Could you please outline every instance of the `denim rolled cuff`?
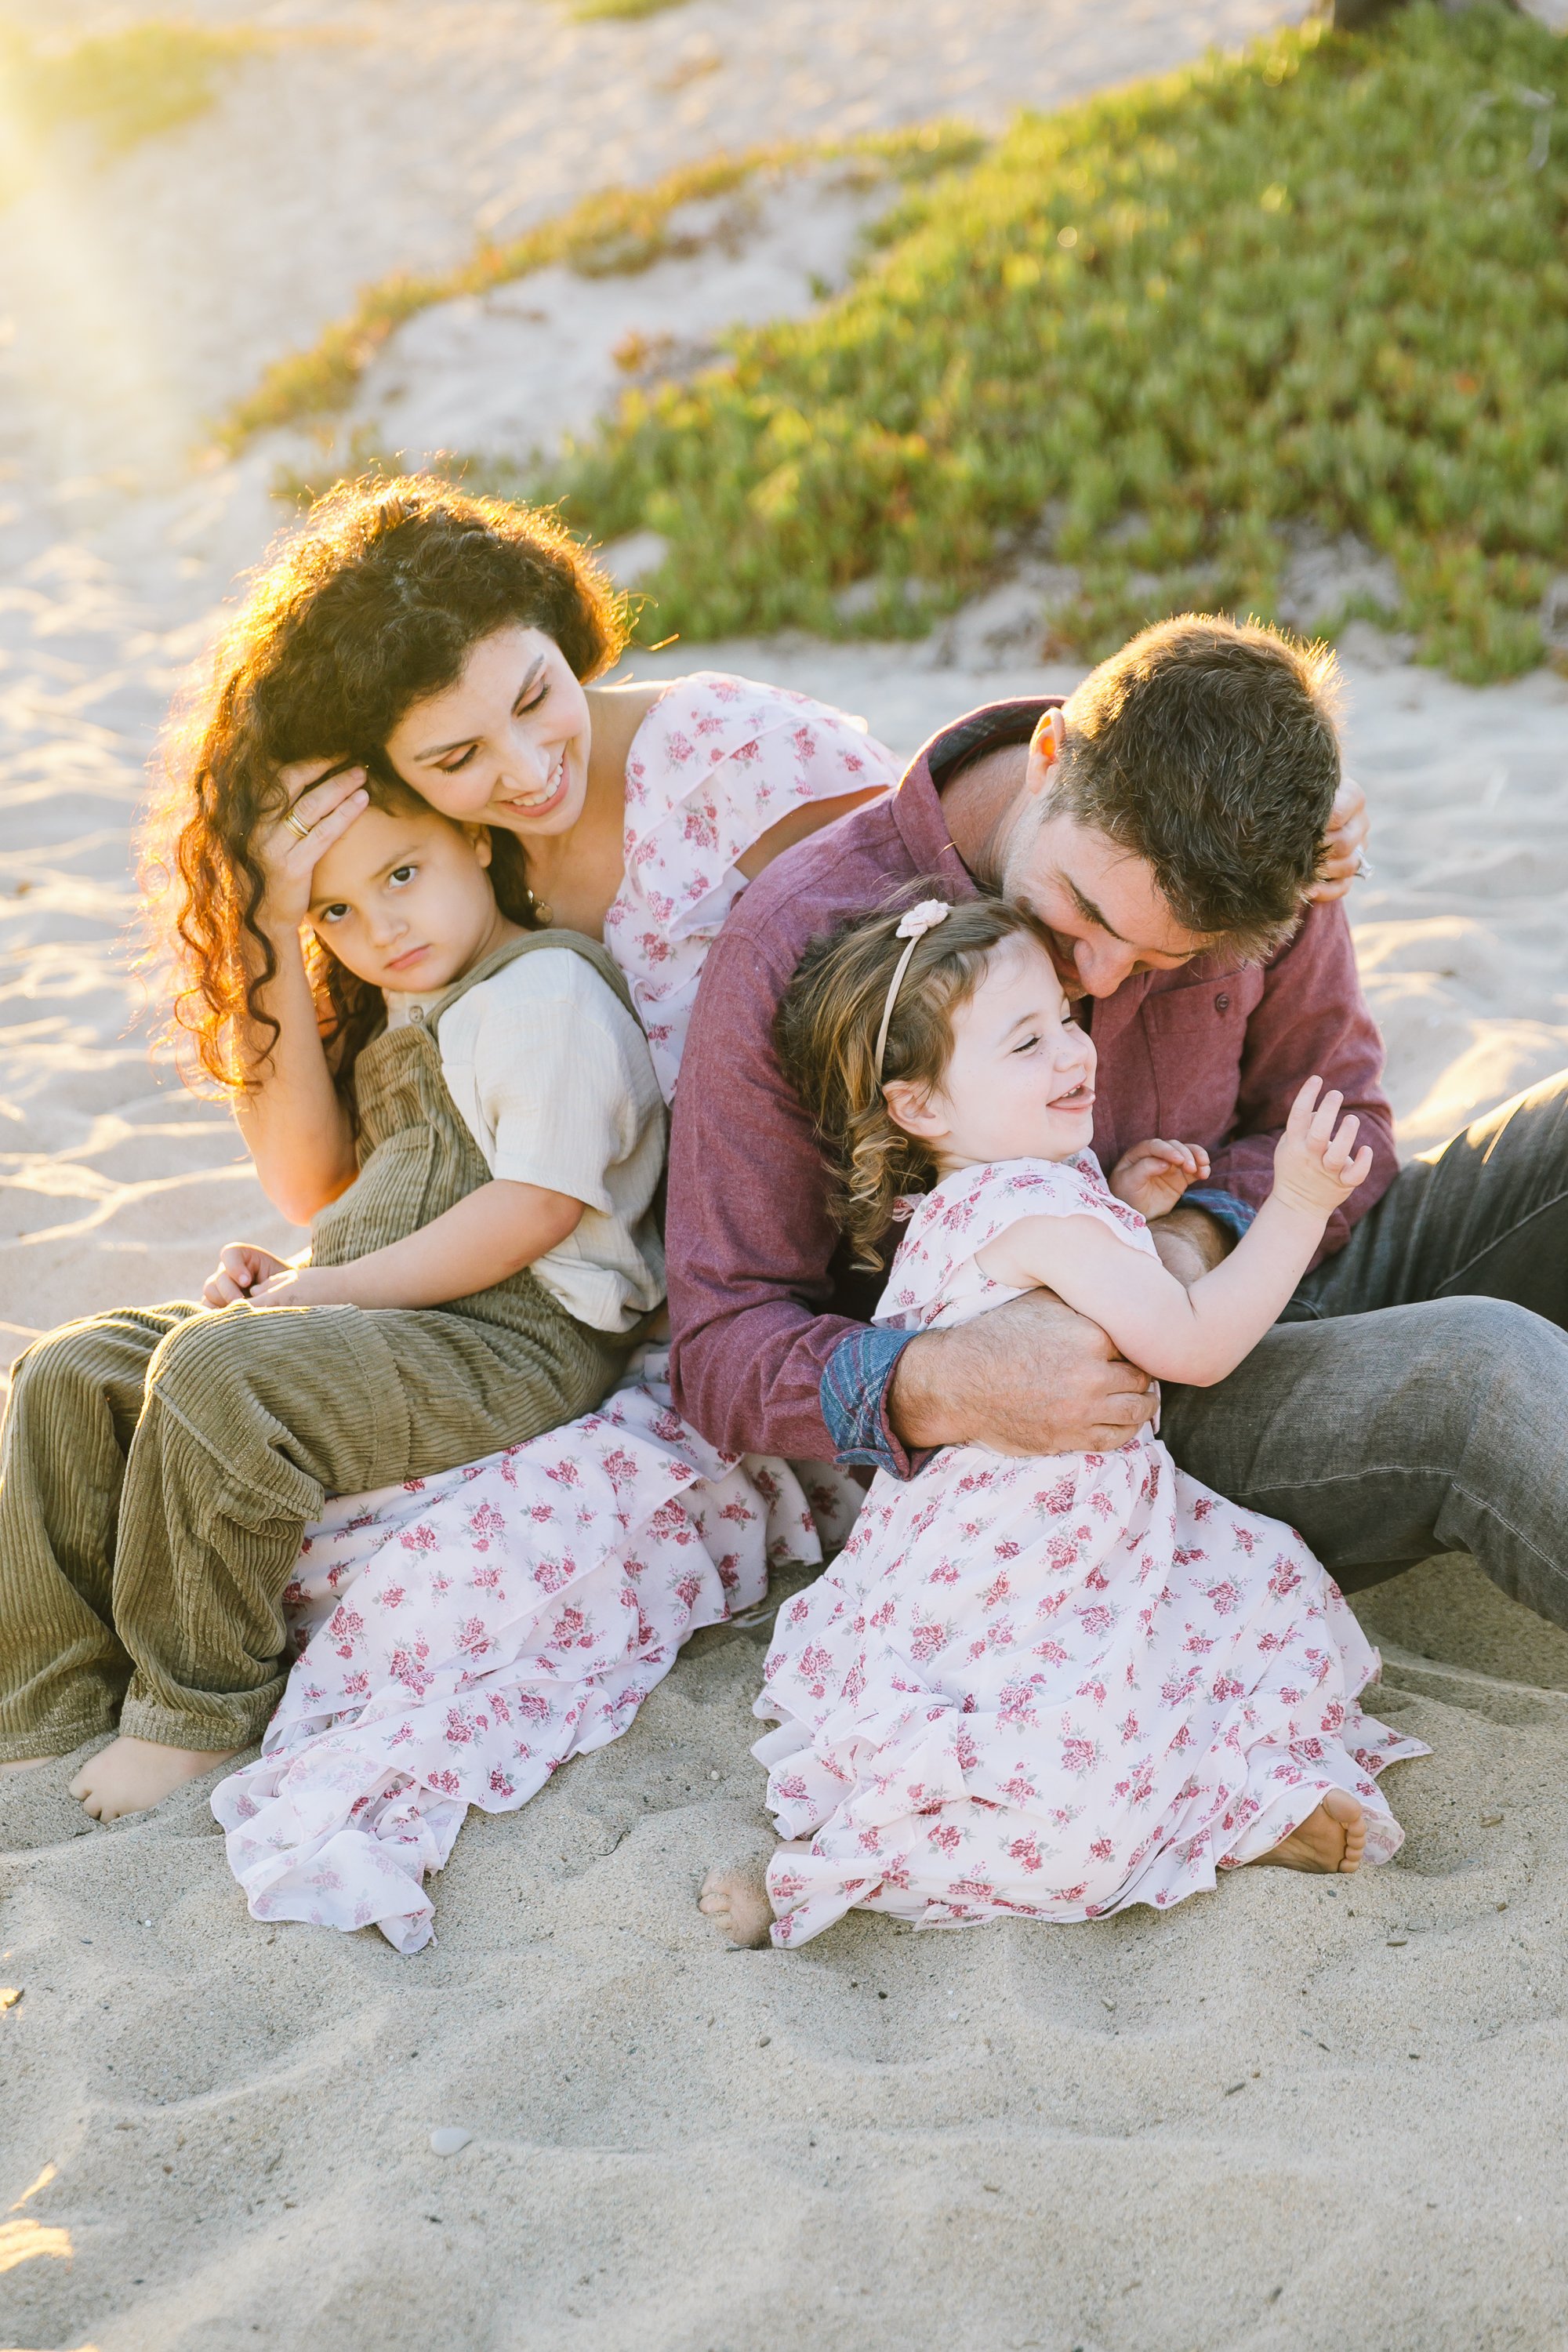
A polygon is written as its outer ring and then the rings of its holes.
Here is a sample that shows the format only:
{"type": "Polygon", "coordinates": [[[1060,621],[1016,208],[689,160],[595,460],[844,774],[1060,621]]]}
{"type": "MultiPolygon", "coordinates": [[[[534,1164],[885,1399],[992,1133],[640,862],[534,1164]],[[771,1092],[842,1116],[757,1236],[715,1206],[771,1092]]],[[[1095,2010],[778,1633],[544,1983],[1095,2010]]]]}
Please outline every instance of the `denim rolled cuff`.
{"type": "Polygon", "coordinates": [[[884,1470],[900,1481],[912,1477],[929,1456],[925,1451],[912,1456],[894,1435],[887,1413],[888,1395],[897,1359],[914,1334],[864,1327],[845,1334],[826,1363],[819,1383],[820,1412],[835,1448],[835,1461],[841,1466],[863,1465],[884,1470]]]}
{"type": "Polygon", "coordinates": [[[1240,1239],[1249,1228],[1257,1214],[1256,1207],[1221,1188],[1198,1186],[1188,1190],[1183,1196],[1180,1205],[1200,1207],[1237,1240],[1240,1239]]]}

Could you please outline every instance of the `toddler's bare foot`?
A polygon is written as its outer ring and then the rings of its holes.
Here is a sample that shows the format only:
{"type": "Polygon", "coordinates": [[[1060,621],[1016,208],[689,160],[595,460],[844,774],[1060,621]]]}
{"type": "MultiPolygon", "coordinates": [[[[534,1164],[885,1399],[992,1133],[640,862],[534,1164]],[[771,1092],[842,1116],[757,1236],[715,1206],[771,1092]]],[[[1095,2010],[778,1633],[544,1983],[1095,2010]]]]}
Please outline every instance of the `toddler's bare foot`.
{"type": "Polygon", "coordinates": [[[37,1768],[42,1765],[61,1760],[58,1757],[46,1756],[0,1761],[0,1777],[22,1773],[37,1768]]]}
{"type": "Polygon", "coordinates": [[[240,1751],[195,1751],[121,1735],[91,1759],[69,1785],[69,1793],[79,1799],[88,1813],[105,1822],[155,1806],[182,1785],[205,1774],[240,1751]]]}
{"type": "Polygon", "coordinates": [[[1358,1800],[1343,1790],[1332,1790],[1307,1819],[1266,1854],[1257,1858],[1258,1864],[1272,1864],[1316,1874],[1352,1874],[1357,1870],[1364,1855],[1366,1834],[1365,1814],[1358,1800]]]}
{"type": "Polygon", "coordinates": [[[765,1886],[765,1864],[760,1860],[752,1864],[717,1868],[709,1873],[700,1891],[698,1908],[719,1927],[731,1944],[743,1949],[766,1947],[774,1914],[765,1886]]]}

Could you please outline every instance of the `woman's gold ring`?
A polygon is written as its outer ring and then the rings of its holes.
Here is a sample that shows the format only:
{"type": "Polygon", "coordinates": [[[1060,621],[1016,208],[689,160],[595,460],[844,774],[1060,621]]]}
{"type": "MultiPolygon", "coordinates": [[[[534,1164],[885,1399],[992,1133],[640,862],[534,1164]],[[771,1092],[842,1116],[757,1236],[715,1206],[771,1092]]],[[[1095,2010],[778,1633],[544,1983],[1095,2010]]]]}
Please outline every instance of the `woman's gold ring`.
{"type": "Polygon", "coordinates": [[[292,829],[300,839],[303,840],[309,837],[311,828],[302,824],[291,810],[285,814],[284,822],[292,829]]]}

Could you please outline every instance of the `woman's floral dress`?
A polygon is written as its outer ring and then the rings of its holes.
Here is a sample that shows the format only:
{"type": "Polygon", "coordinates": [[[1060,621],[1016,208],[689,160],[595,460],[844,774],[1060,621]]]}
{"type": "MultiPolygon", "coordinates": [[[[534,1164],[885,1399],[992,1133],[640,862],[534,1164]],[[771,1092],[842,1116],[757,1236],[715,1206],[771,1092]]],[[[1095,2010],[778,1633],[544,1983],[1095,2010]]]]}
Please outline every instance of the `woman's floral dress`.
{"type": "MultiPolygon", "coordinates": [[[[757,1712],[780,1723],[753,1750],[770,1769],[768,1801],[783,1837],[810,1843],[775,1853],[768,1873],[775,1945],[804,1943],[855,1906],[930,1927],[1014,1916],[1079,1922],[1141,1903],[1167,1907],[1271,1849],[1335,1788],[1355,1791],[1368,1813],[1367,1859],[1386,1862],[1403,1840],[1373,1779],[1392,1760],[1427,1752],[1363,1713],[1357,1702],[1380,1664],[1329,1575],[1292,1531],[1215,1496],[1179,1470],[1155,1435],[1108,1453],[1012,1459],[973,1446],[945,1449],[906,1484],[879,1473],[846,1549],[827,1573],[781,1611],[757,1712]]],[[[916,1206],[877,1318],[900,1328],[949,1327],[1016,1295],[985,1277],[975,1256],[1021,1217],[1091,1215],[1144,1253],[1154,1247],[1141,1216],[1110,1195],[1091,1154],[1068,1163],[1026,1160],[967,1170],[946,1180],[916,1206]]]]}
{"type": "Polygon", "coordinates": [[[665,1097],[671,1099],[702,964],[744,882],[737,863],[761,835],[800,804],[897,785],[900,770],[893,755],[843,714],[785,690],[717,673],[697,673],[673,686],[650,711],[635,736],[626,763],[625,879],[605,917],[605,941],[627,979],[665,1097]]]}
{"type": "MultiPolygon", "coordinates": [[[[673,1408],[661,1349],[644,1349],[602,1409],[555,1433],[434,1479],[335,1503],[306,1538],[285,1601],[300,1653],[258,1759],[225,1779],[212,1802],[253,1916],[355,1927],[373,1923],[403,1952],[428,1941],[434,1907],[422,1882],[445,1863],[469,1803],[491,1811],[518,1808],[571,1756],[605,1744],[624,1730],[690,1633],[762,1601],[771,1564],[817,1560],[847,1535],[862,1491],[832,1467],[724,1454],[706,1444],[673,1408]]],[[[842,714],[777,688],[705,672],[673,684],[643,719],[627,761],[626,880],[607,917],[605,940],[628,978],[667,1099],[672,1090],[702,960],[741,888],[736,860],[792,807],[897,782],[894,757],[842,714]]]]}

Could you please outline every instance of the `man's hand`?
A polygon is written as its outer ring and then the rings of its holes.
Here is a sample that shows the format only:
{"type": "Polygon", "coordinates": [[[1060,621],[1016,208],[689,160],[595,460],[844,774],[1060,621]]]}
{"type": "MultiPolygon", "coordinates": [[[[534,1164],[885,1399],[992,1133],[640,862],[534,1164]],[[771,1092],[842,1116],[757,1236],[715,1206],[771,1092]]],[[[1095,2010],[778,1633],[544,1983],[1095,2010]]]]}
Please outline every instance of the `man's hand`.
{"type": "Polygon", "coordinates": [[[1121,1359],[1102,1329],[1041,1289],[991,1311],[952,1331],[922,1333],[903,1349],[897,1360],[889,1395],[889,1419],[902,1443],[915,1451],[966,1442],[1014,1455],[1116,1450],[1150,1422],[1156,1402],[1149,1377],[1121,1359]]]}
{"type": "Polygon", "coordinates": [[[1233,1234],[1199,1206],[1184,1205],[1149,1223],[1151,1235],[1164,1268],[1187,1288],[1227,1256],[1237,1242],[1233,1234]]]}

